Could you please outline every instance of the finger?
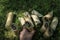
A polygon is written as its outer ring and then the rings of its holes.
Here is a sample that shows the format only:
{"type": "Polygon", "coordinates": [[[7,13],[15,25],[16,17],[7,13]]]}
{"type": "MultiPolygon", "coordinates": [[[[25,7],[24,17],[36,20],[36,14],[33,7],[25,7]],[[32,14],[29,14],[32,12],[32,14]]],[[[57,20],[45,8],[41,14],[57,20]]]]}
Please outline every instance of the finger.
{"type": "Polygon", "coordinates": [[[34,35],[35,31],[32,27],[31,32],[32,35],[33,33],[34,35]]]}
{"type": "Polygon", "coordinates": [[[21,32],[20,33],[20,34],[24,34],[24,33],[28,32],[26,28],[23,28],[21,32]]]}

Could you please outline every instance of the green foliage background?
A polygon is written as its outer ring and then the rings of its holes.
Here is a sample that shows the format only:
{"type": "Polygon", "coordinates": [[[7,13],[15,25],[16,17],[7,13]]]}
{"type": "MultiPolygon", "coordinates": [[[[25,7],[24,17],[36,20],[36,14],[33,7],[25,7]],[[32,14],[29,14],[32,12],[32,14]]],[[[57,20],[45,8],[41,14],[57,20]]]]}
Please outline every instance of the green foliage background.
{"type": "MultiPolygon", "coordinates": [[[[23,11],[27,11],[31,9],[35,9],[36,10],[42,14],[44,15],[48,12],[52,10],[54,11],[54,16],[57,16],[59,19],[60,21],[60,13],[59,15],[60,11],[60,0],[0,0],[0,40],[9,40],[5,38],[7,37],[4,36],[4,32],[6,31],[5,26],[6,20],[6,16],[9,11],[13,11],[17,12],[17,14],[20,14],[22,10],[23,11]]],[[[57,27],[57,32],[54,34],[55,35],[50,38],[46,40],[59,40],[60,40],[60,26],[59,28],[60,22],[57,27]]],[[[39,35],[39,29],[40,28],[36,28],[38,29],[38,34],[37,32],[38,35],[35,35],[34,39],[32,40],[45,40],[44,38],[40,37],[42,35],[39,35]]],[[[14,20],[17,25],[18,23],[17,24],[18,20],[15,20],[14,20]]],[[[15,40],[19,40],[17,39],[12,39],[15,40]]],[[[15,18],[17,19],[17,17],[15,18]]],[[[17,16],[18,16],[19,15],[17,15],[17,16]]]]}

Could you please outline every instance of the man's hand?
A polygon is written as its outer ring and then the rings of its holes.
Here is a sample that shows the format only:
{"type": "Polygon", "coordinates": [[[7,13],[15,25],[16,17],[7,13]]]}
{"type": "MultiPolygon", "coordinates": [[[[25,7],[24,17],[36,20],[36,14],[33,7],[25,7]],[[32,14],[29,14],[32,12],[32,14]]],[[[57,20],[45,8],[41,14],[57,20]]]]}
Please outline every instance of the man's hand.
{"type": "Polygon", "coordinates": [[[34,35],[35,31],[33,28],[31,32],[29,32],[26,28],[22,28],[24,29],[20,32],[20,40],[31,40],[33,35],[34,35]]]}

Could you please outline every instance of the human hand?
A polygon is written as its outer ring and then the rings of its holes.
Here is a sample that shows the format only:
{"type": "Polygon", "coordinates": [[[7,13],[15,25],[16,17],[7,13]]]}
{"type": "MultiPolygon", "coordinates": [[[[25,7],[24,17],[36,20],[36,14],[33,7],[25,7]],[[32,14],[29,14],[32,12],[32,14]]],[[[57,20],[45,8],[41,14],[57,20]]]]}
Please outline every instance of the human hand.
{"type": "Polygon", "coordinates": [[[31,40],[33,35],[34,35],[35,32],[36,31],[32,28],[30,32],[25,28],[23,28],[23,29],[20,33],[20,40],[31,40]]]}

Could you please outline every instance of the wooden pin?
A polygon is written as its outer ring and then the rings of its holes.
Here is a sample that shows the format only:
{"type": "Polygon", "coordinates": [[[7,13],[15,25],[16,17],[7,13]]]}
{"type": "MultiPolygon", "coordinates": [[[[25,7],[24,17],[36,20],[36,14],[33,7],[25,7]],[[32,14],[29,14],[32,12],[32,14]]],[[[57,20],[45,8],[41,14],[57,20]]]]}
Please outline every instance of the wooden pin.
{"type": "Polygon", "coordinates": [[[11,24],[12,24],[13,16],[14,16],[13,12],[9,12],[7,18],[7,20],[5,26],[7,29],[10,28],[11,24]]]}

